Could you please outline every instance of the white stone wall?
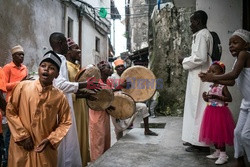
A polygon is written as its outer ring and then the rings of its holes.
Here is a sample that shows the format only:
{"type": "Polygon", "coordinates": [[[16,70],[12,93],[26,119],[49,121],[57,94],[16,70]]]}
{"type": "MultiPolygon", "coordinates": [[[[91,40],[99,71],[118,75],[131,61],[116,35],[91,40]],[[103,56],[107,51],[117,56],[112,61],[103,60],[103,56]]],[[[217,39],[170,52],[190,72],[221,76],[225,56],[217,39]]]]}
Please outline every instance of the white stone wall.
{"type": "Polygon", "coordinates": [[[130,7],[131,13],[130,21],[131,33],[131,50],[134,51],[139,50],[143,48],[148,47],[148,13],[148,4],[146,0],[131,0],[131,9],[130,7]]]}
{"type": "MultiPolygon", "coordinates": [[[[95,27],[95,23],[85,16],[83,16],[82,25],[82,47],[81,45],[82,51],[82,62],[81,62],[83,67],[88,65],[89,64],[97,64],[99,61],[108,59],[108,34],[103,35],[98,32],[95,27]],[[100,39],[100,51],[96,53],[95,47],[96,49],[96,37],[100,39]]],[[[104,7],[107,8],[108,13],[110,13],[110,0],[100,0],[98,1],[88,0],[83,1],[89,4],[96,9],[97,15],[100,8],[100,7],[104,7]]],[[[77,22],[73,25],[75,26],[74,31],[75,29],[74,36],[74,40],[78,41],[78,32],[79,22],[77,22]]],[[[73,12],[75,11],[70,9],[68,11],[68,15],[73,14],[71,16],[75,18],[77,18],[77,14],[73,12]]],[[[109,15],[107,15],[108,19],[109,15]]]]}
{"type": "MultiPolygon", "coordinates": [[[[67,3],[66,8],[61,0],[47,0],[39,1],[35,0],[31,1],[25,0],[19,0],[18,2],[14,0],[9,0],[1,2],[0,9],[0,22],[1,26],[0,33],[1,41],[5,41],[0,43],[0,66],[3,66],[12,60],[10,49],[14,46],[18,44],[22,45],[25,51],[24,63],[28,68],[30,72],[36,72],[41,58],[45,52],[51,49],[49,42],[49,37],[52,32],[63,32],[67,37],[67,28],[68,16],[73,20],[73,35],[72,37],[75,42],[79,43],[79,23],[77,11],[75,7],[67,3]]],[[[108,34],[102,35],[95,30],[95,24],[84,16],[82,23],[82,63],[85,67],[88,64],[96,64],[97,61],[102,60],[107,60],[108,54],[108,34]],[[100,38],[100,53],[95,52],[95,37],[100,38]]],[[[103,7],[110,8],[110,0],[90,1],[88,2],[94,7],[103,7]]]]}
{"type": "Polygon", "coordinates": [[[89,64],[95,64],[102,60],[107,60],[108,54],[108,36],[103,36],[99,33],[97,32],[93,26],[93,23],[86,18],[84,17],[83,21],[82,34],[82,65],[83,67],[89,64]],[[100,40],[100,51],[99,53],[95,51],[95,42],[97,36],[100,40]]]}
{"type": "Polygon", "coordinates": [[[10,0],[6,1],[1,1],[0,10],[0,26],[1,24],[0,35],[1,40],[0,47],[0,60],[0,67],[8,63],[13,59],[10,53],[10,49],[14,46],[18,44],[22,45],[24,49],[25,53],[24,63],[28,68],[30,72],[37,72],[37,68],[39,64],[41,58],[46,51],[50,49],[49,41],[49,37],[51,33],[56,32],[64,32],[63,10],[63,6],[59,0],[50,1],[52,0],[37,1],[19,0],[18,2],[15,0],[10,0]]]}
{"type": "MultiPolygon", "coordinates": [[[[67,6],[66,12],[67,18],[64,19],[66,19],[66,23],[65,23],[66,25],[68,21],[68,17],[73,20],[73,36],[69,38],[72,38],[75,42],[79,44],[79,21],[78,14],[76,8],[70,5],[71,6],[67,6]]],[[[64,33],[68,38],[67,33],[68,31],[67,26],[65,26],[65,31],[64,33]]]]}

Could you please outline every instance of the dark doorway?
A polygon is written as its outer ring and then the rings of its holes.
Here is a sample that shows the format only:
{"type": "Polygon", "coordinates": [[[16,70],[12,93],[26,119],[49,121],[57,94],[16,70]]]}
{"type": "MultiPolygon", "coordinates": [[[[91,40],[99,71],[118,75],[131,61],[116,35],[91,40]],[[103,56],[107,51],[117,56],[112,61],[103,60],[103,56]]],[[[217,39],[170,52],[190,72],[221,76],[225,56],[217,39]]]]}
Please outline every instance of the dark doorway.
{"type": "Polygon", "coordinates": [[[243,0],[243,29],[245,29],[249,31],[250,31],[250,0],[243,0]]]}

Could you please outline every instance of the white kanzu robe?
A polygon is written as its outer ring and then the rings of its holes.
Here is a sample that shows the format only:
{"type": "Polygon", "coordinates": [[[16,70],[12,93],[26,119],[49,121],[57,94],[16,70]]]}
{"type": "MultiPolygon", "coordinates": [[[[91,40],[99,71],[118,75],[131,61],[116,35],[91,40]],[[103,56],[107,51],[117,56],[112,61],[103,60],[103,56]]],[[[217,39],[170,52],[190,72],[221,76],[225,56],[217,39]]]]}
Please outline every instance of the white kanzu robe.
{"type": "Polygon", "coordinates": [[[77,82],[70,82],[68,76],[68,72],[66,63],[66,59],[63,55],[57,54],[61,59],[62,61],[60,69],[59,76],[54,80],[53,85],[59,89],[63,91],[67,98],[70,106],[72,123],[67,135],[65,136],[59,146],[58,151],[58,167],[80,167],[82,166],[82,162],[80,153],[80,149],[79,145],[77,132],[76,123],[73,105],[72,97],[72,93],[73,93],[77,92],[79,85],[77,82]]]}
{"type": "Polygon", "coordinates": [[[188,75],[186,91],[184,111],[183,121],[182,138],[183,141],[188,142],[194,145],[201,146],[205,146],[205,144],[198,141],[199,137],[200,127],[206,103],[202,98],[202,94],[204,91],[208,91],[209,87],[209,83],[205,82],[202,82],[198,76],[199,72],[206,72],[211,64],[211,59],[209,55],[211,55],[213,42],[212,37],[210,33],[207,29],[202,29],[193,35],[191,56],[184,59],[182,63],[184,69],[189,71],[188,75]]]}

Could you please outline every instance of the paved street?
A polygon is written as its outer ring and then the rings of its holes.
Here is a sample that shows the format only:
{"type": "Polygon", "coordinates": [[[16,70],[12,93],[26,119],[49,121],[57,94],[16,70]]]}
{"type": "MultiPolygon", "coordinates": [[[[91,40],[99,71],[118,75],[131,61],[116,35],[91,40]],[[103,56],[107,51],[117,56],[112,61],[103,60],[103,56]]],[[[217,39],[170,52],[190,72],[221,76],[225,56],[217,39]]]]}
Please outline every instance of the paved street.
{"type": "MultiPolygon", "coordinates": [[[[113,146],[106,152],[94,163],[89,166],[94,167],[201,167],[212,167],[217,166],[214,164],[215,160],[211,160],[204,157],[208,154],[202,153],[189,153],[184,150],[185,148],[182,144],[181,136],[182,126],[182,117],[164,117],[150,118],[150,123],[166,123],[165,128],[151,129],[160,134],[157,137],[153,136],[144,136],[144,128],[139,128],[141,120],[138,116],[134,123],[134,127],[131,131],[126,131],[127,134],[120,140],[117,142],[115,142],[115,136],[112,127],[112,142],[113,146]]],[[[227,151],[230,158],[228,163],[220,166],[224,167],[232,167],[233,163],[233,148],[228,146],[227,151]]]]}

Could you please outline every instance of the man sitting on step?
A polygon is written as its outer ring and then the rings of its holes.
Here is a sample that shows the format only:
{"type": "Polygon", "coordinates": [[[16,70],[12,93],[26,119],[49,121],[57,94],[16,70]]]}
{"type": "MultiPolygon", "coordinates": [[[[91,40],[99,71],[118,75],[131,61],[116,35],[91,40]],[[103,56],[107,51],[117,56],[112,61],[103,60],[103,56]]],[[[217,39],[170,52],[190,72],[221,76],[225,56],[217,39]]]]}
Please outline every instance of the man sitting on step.
{"type": "MultiPolygon", "coordinates": [[[[130,118],[126,120],[120,120],[113,117],[111,117],[115,128],[114,132],[115,130],[117,140],[119,140],[123,135],[123,131],[127,129],[133,122],[133,121],[138,113],[141,113],[144,123],[144,130],[145,128],[144,134],[147,135],[158,136],[158,134],[150,130],[149,127],[148,118],[150,115],[148,111],[148,108],[145,103],[136,103],[136,110],[137,112],[130,118]]],[[[115,69],[117,73],[113,73],[111,77],[111,80],[116,81],[120,79],[122,74],[125,70],[124,62],[122,59],[118,59],[114,61],[115,67],[115,69]]],[[[113,84],[115,88],[118,86],[118,85],[115,81],[113,84]]]]}

